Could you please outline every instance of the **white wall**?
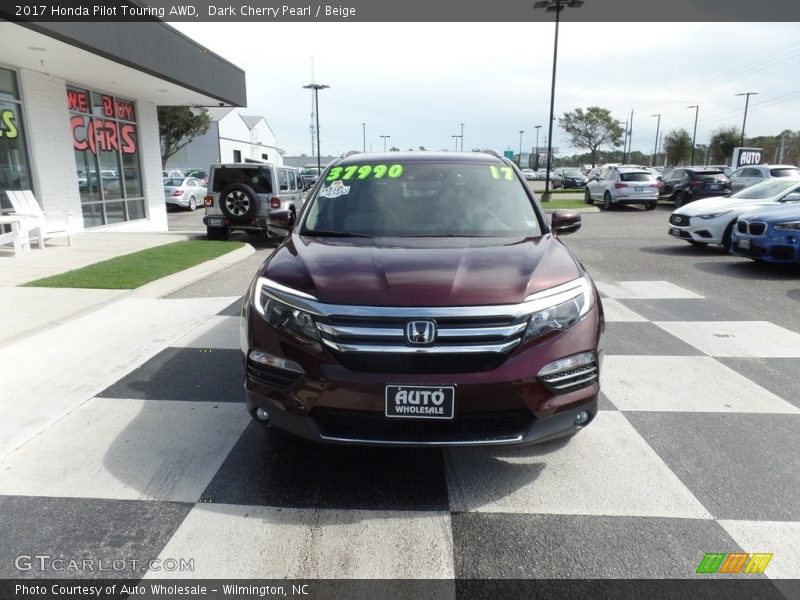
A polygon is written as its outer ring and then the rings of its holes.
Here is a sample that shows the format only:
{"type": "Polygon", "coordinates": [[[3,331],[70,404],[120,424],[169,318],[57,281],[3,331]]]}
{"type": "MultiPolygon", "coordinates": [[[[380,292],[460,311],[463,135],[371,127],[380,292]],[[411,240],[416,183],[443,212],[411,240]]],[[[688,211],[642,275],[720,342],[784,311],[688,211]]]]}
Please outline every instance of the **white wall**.
{"type": "Polygon", "coordinates": [[[66,101],[66,83],[63,79],[27,69],[20,69],[19,76],[23,102],[24,124],[28,138],[33,184],[40,204],[44,210],[67,210],[75,212],[82,222],[76,165],[69,122],[70,118],[66,101]]]}
{"type": "Polygon", "coordinates": [[[258,160],[262,160],[262,154],[267,154],[269,163],[280,166],[283,165],[283,158],[277,151],[276,137],[265,120],[261,119],[251,130],[251,142],[253,145],[251,149],[251,157],[258,160]]]}

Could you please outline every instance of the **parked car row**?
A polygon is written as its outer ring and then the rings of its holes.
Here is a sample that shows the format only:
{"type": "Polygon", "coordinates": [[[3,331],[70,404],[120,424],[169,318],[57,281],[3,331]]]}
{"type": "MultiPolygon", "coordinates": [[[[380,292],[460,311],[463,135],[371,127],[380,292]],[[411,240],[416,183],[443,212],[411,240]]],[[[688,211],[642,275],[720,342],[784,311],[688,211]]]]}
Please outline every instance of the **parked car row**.
{"type": "Polygon", "coordinates": [[[696,246],[719,244],[734,254],[758,260],[774,262],[800,262],[800,175],[793,177],[771,178],[726,197],[706,198],[678,208],[670,216],[668,234],[696,246]]]}

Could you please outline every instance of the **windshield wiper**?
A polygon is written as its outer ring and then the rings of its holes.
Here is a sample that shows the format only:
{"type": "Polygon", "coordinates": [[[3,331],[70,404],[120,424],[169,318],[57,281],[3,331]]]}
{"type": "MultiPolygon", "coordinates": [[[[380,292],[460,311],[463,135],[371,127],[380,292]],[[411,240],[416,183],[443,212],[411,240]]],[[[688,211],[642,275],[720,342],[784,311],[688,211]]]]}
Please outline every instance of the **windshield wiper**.
{"type": "Polygon", "coordinates": [[[368,238],[373,236],[365,234],[348,232],[324,230],[307,230],[302,231],[300,235],[305,236],[328,237],[363,237],[368,238]]]}

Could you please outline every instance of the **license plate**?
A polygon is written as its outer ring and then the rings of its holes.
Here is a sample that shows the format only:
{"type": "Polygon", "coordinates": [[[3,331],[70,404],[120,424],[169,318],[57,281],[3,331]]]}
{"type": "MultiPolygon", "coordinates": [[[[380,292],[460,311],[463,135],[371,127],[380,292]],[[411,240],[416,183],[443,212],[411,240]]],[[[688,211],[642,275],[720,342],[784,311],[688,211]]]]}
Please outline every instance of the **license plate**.
{"type": "Polygon", "coordinates": [[[680,237],[681,233],[681,230],[677,228],[671,228],[669,232],[670,234],[671,235],[680,237]]]}
{"type": "Polygon", "coordinates": [[[709,187],[711,189],[719,189],[720,187],[720,185],[718,184],[709,184],[708,188],[709,187]]]}
{"type": "Polygon", "coordinates": [[[640,192],[644,190],[644,188],[640,186],[636,187],[635,186],[635,191],[638,192],[640,192]]]}
{"type": "Polygon", "coordinates": [[[738,240],[738,247],[744,249],[750,249],[751,245],[751,240],[748,238],[742,238],[738,240]]]}
{"type": "Polygon", "coordinates": [[[207,218],[207,227],[224,227],[224,217],[216,217],[212,216],[207,218]]]}
{"type": "Polygon", "coordinates": [[[454,415],[454,386],[414,386],[386,385],[385,390],[385,416],[397,418],[438,419],[452,419],[454,415]]]}

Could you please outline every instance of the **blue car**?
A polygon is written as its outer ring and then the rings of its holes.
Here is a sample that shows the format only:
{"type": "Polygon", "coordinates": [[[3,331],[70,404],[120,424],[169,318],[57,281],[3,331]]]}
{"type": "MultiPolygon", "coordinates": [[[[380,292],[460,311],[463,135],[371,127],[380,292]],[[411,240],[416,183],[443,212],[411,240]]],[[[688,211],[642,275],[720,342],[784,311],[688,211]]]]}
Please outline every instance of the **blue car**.
{"type": "Polygon", "coordinates": [[[756,260],[779,263],[800,263],[800,202],[792,202],[776,207],[765,207],[741,214],[732,233],[731,253],[756,260]]]}

